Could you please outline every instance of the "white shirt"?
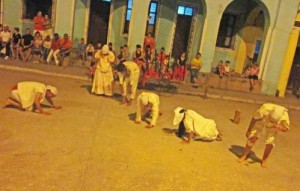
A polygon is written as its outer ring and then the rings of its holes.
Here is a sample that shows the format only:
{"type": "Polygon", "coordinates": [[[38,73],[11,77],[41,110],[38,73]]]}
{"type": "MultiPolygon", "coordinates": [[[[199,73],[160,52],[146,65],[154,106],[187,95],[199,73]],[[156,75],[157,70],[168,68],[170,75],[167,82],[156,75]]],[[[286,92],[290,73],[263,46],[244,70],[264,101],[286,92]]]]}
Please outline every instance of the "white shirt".
{"type": "Polygon", "coordinates": [[[4,32],[6,31],[2,31],[0,34],[1,39],[2,37],[2,42],[5,42],[6,43],[7,41],[8,43],[11,37],[11,33],[8,31],[4,32]]]}

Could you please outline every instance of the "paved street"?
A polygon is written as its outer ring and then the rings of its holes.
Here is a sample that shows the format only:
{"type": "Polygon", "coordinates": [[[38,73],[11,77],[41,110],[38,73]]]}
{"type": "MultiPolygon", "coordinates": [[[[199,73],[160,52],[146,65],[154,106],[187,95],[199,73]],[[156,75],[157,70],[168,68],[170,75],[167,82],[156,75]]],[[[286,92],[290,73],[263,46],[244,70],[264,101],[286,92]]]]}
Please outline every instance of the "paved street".
{"type": "MultiPolygon", "coordinates": [[[[297,190],[300,184],[300,167],[298,163],[300,142],[299,140],[300,130],[299,110],[290,109],[291,128],[289,132],[279,134],[276,141],[276,147],[271,155],[266,169],[261,168],[259,161],[263,154],[264,144],[263,140],[258,141],[250,158],[246,164],[240,164],[236,162],[237,156],[241,154],[246,140],[245,133],[252,114],[259,105],[220,99],[204,99],[200,97],[160,93],[161,105],[163,116],[158,119],[157,127],[150,129],[144,128],[145,123],[138,125],[134,124],[135,103],[129,107],[119,105],[119,97],[111,99],[96,96],[89,94],[90,82],[86,80],[37,74],[37,73],[0,69],[0,99],[2,104],[9,95],[11,86],[20,81],[32,80],[54,85],[59,89],[59,95],[53,100],[57,104],[63,106],[63,110],[45,109],[53,114],[46,116],[30,112],[22,112],[12,108],[0,109],[0,190],[7,191],[13,190],[48,191],[101,191],[128,190],[133,191],[188,190],[260,190],[273,191],[297,190]],[[177,127],[172,126],[173,114],[173,109],[178,106],[193,109],[208,118],[213,118],[224,135],[224,140],[220,142],[207,142],[195,141],[188,145],[182,145],[180,139],[175,136],[174,131],[177,127]],[[242,111],[241,121],[239,125],[234,124],[229,120],[233,118],[236,108],[242,111]]],[[[293,101],[288,101],[291,106],[293,101]]],[[[295,103],[300,102],[295,99],[295,103]]]]}

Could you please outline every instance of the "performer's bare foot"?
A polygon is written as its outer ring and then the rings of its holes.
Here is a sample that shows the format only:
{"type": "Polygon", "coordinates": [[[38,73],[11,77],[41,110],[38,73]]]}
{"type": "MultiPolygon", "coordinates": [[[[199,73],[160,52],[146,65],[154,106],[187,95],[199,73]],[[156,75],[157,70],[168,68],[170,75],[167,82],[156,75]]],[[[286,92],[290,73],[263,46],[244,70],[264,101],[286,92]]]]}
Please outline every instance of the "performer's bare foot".
{"type": "Polygon", "coordinates": [[[246,161],[246,157],[243,156],[241,157],[237,160],[237,162],[242,163],[244,163],[246,161]]]}
{"type": "Polygon", "coordinates": [[[119,103],[122,105],[126,103],[126,99],[127,98],[123,97],[121,102],[119,103]]]}
{"type": "Polygon", "coordinates": [[[266,168],[267,167],[266,160],[262,160],[261,162],[261,166],[262,168],[266,168]]]}
{"type": "Polygon", "coordinates": [[[145,127],[148,128],[153,128],[154,126],[150,124],[149,124],[145,127]]]}
{"type": "Polygon", "coordinates": [[[135,123],[138,124],[142,123],[140,122],[142,121],[137,121],[136,119],[135,123]]]}

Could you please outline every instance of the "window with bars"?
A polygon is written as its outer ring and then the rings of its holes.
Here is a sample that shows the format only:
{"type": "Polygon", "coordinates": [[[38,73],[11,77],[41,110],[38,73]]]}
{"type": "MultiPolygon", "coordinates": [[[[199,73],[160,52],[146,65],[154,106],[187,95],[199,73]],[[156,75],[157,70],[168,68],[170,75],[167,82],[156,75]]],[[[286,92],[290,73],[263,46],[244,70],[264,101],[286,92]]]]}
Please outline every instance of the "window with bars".
{"type": "Polygon", "coordinates": [[[152,33],[153,38],[155,36],[155,32],[157,17],[158,3],[155,1],[151,1],[149,6],[148,17],[146,28],[146,34],[151,33],[152,33]]]}
{"type": "Polygon", "coordinates": [[[223,15],[220,23],[216,46],[218,47],[225,48],[229,48],[233,49],[234,47],[235,39],[235,35],[234,35],[236,19],[237,16],[235,15],[224,13],[223,15]]]}
{"type": "Polygon", "coordinates": [[[22,14],[23,19],[28,19],[32,20],[36,15],[38,11],[41,11],[43,15],[45,15],[47,14],[51,20],[52,14],[52,0],[24,0],[23,3],[23,16],[22,14]]]}
{"type": "Polygon", "coordinates": [[[133,0],[127,0],[126,12],[125,17],[125,21],[123,31],[124,34],[128,34],[129,30],[129,28],[131,16],[133,4],[133,0]]]}

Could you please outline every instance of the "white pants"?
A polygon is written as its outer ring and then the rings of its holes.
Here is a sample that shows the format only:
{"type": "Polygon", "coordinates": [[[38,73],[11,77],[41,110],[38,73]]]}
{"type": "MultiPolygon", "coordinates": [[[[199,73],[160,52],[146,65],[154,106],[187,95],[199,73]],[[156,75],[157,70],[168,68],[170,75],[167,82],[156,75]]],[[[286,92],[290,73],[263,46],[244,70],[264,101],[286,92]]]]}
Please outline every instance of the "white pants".
{"type": "Polygon", "coordinates": [[[55,64],[58,65],[59,63],[58,55],[60,51],[59,49],[58,49],[54,51],[52,50],[54,49],[51,49],[47,58],[47,63],[50,63],[52,56],[53,56],[55,60],[55,64]]]}

